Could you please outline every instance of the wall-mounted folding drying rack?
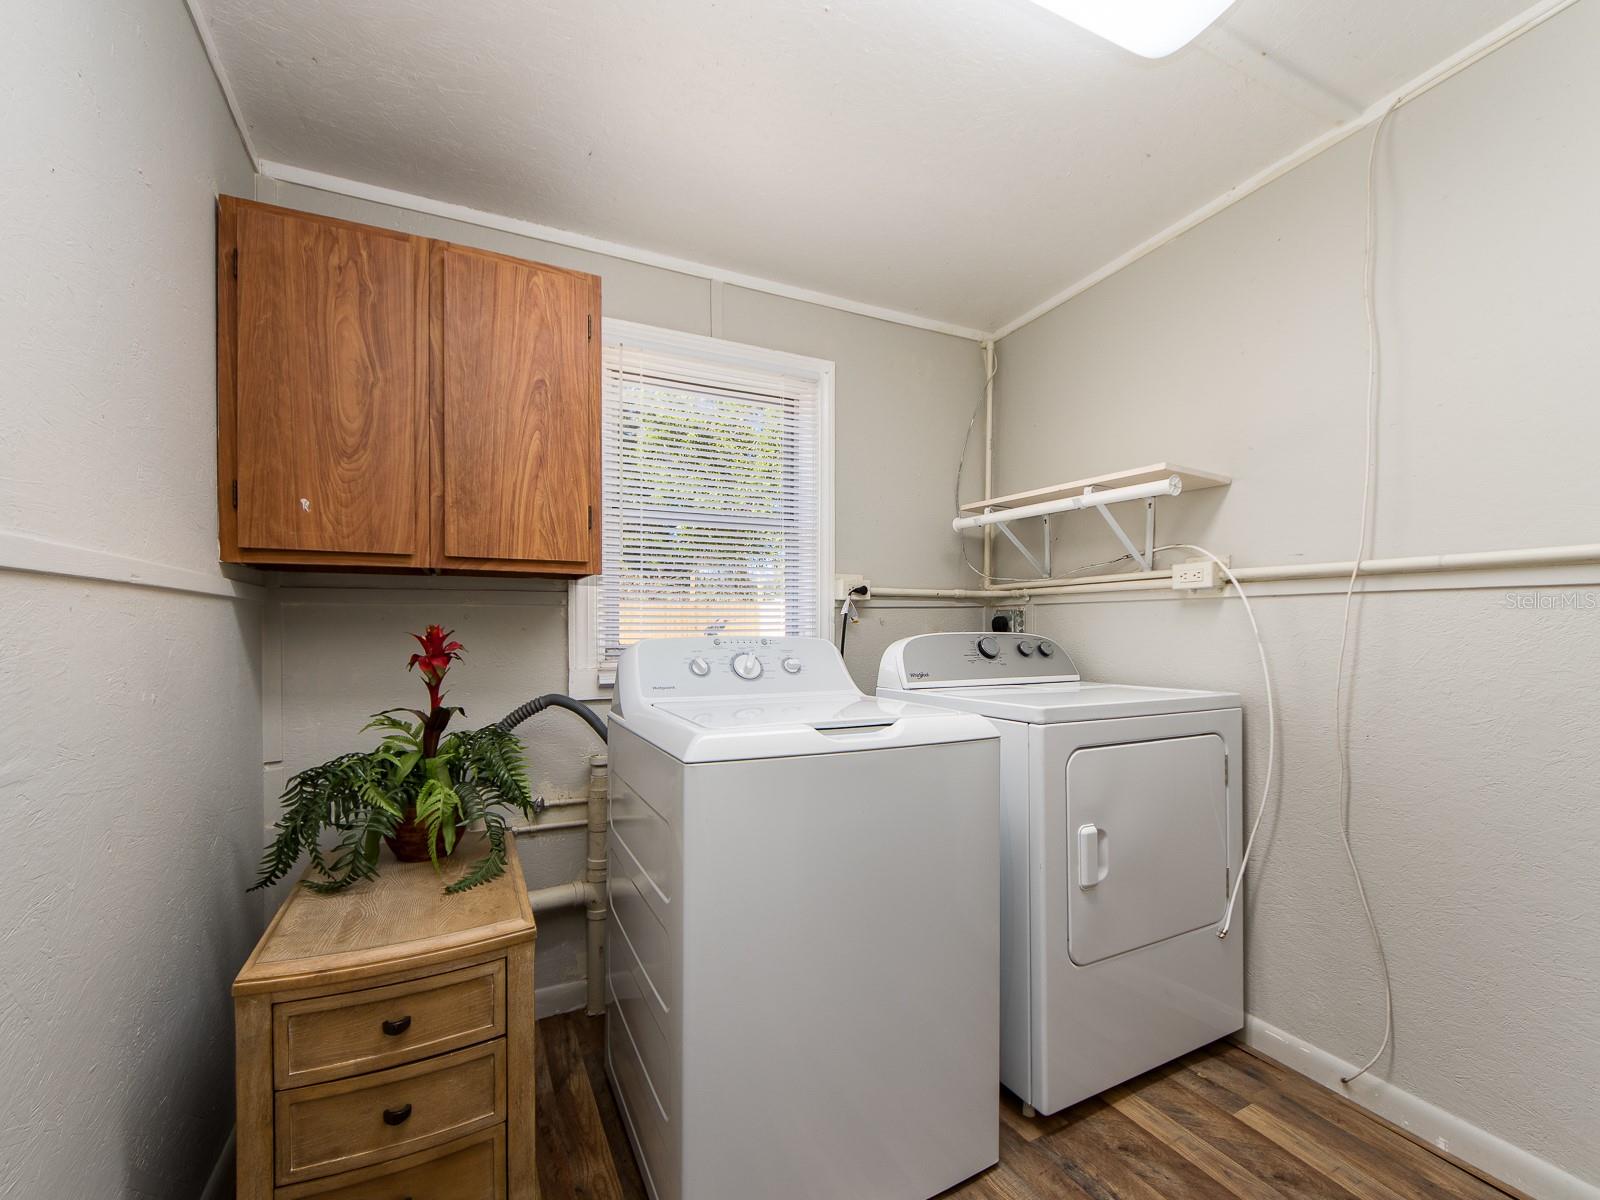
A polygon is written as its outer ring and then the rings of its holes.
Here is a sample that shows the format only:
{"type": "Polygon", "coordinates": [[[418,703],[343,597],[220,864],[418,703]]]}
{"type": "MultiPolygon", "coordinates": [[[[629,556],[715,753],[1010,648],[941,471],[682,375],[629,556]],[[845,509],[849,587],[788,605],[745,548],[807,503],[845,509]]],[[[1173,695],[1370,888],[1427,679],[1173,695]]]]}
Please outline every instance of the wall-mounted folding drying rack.
{"type": "Polygon", "coordinates": [[[1042,579],[1051,577],[1051,545],[1050,518],[1055,514],[1089,508],[1097,510],[1142,572],[1154,570],[1155,528],[1155,498],[1230,484],[1228,476],[1164,462],[1000,497],[979,500],[962,506],[951,527],[955,530],[996,527],[1017,549],[1042,579]],[[1145,502],[1144,550],[1140,550],[1106,506],[1137,499],[1145,502]],[[1035,518],[1043,520],[1042,562],[1009,527],[1013,522],[1035,518]]]}

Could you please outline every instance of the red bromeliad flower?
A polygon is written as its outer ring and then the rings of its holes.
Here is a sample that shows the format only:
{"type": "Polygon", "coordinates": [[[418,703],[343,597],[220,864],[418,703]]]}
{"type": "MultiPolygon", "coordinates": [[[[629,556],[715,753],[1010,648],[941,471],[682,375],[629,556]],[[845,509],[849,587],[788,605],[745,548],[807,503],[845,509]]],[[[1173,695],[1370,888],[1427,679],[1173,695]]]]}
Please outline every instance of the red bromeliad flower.
{"type": "Polygon", "coordinates": [[[449,640],[454,633],[436,624],[428,626],[422,635],[412,634],[422,647],[422,653],[411,654],[407,669],[419,669],[428,689],[431,709],[439,709],[441,702],[441,687],[443,679],[453,662],[461,659],[461,652],[464,648],[461,643],[449,640]]]}

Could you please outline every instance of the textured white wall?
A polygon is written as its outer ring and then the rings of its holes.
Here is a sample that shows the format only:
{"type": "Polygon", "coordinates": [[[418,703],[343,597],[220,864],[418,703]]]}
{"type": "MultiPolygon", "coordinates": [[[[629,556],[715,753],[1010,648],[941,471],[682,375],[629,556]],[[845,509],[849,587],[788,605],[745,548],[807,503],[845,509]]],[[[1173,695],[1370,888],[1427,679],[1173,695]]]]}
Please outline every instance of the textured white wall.
{"type": "MultiPolygon", "coordinates": [[[[1377,1071],[1411,1093],[1590,1182],[1600,1185],[1600,890],[1596,779],[1600,777],[1600,574],[1575,570],[1445,581],[1446,589],[1387,592],[1363,600],[1353,715],[1354,838],[1388,943],[1395,982],[1396,1045],[1377,1071]],[[1506,603],[1507,591],[1534,586],[1557,609],[1529,610],[1506,603]]],[[[1599,271],[1600,174],[1593,151],[1600,100],[1600,6],[1579,5],[1399,112],[1385,138],[1380,291],[1386,356],[1375,556],[1593,542],[1600,505],[1589,452],[1600,437],[1599,271]]],[[[1361,294],[1365,137],[1354,137],[1008,338],[1000,345],[999,474],[1007,491],[1165,458],[1233,474],[1233,486],[1162,502],[1161,540],[1194,539],[1246,565],[1350,558],[1359,503],[1366,352],[1361,294]]],[[[1383,1011],[1376,966],[1338,843],[1330,723],[1341,598],[1318,587],[1257,602],[1283,707],[1282,806],[1248,897],[1250,1012],[1346,1061],[1375,1049],[1383,1011]]],[[[1236,600],[1162,598],[1038,605],[1031,622],[1068,645],[1092,678],[1237,689],[1247,695],[1252,809],[1264,763],[1264,722],[1253,646],[1236,600]]],[[[1100,521],[1081,514],[1060,520],[1057,563],[1090,562],[1116,553],[1100,521]]]]}
{"type": "MultiPolygon", "coordinates": [[[[267,202],[456,241],[602,275],[606,315],[833,360],[836,365],[836,566],[883,582],[918,585],[962,582],[957,548],[944,521],[960,442],[981,392],[982,365],[975,343],[600,256],[519,236],[257,177],[254,196],[267,202]]],[[[389,576],[335,577],[284,573],[275,584],[282,634],[268,637],[267,702],[266,815],[272,821],[285,776],[354,745],[367,713],[412,699],[419,686],[406,672],[407,633],[435,620],[455,629],[470,653],[452,677],[452,699],[467,706],[472,721],[494,720],[525,698],[567,688],[566,587],[549,583],[389,576]]],[[[975,628],[980,613],[970,605],[892,606],[874,605],[850,634],[848,661],[858,683],[871,691],[882,648],[893,638],[924,630],[975,628]]],[[[571,715],[551,711],[524,727],[534,782],[546,792],[581,789],[592,735],[571,715]]],[[[575,911],[541,916],[538,981],[544,1009],[582,1004],[584,918],[575,911]]],[[[531,887],[575,879],[583,867],[583,834],[575,830],[522,839],[523,866],[531,887]]]]}
{"type": "MultiPolygon", "coordinates": [[[[0,689],[8,708],[0,787],[7,846],[0,898],[0,1194],[21,1197],[191,1197],[199,1193],[229,1133],[232,1107],[232,1024],[228,985],[259,930],[259,905],[242,894],[259,847],[259,803],[251,781],[259,759],[258,604],[244,600],[18,572],[0,563],[0,689]]],[[[166,0],[77,1],[8,10],[0,61],[7,99],[0,153],[0,280],[0,446],[0,530],[141,558],[218,578],[214,511],[214,193],[250,187],[250,168],[183,5],[166,0]]]]}

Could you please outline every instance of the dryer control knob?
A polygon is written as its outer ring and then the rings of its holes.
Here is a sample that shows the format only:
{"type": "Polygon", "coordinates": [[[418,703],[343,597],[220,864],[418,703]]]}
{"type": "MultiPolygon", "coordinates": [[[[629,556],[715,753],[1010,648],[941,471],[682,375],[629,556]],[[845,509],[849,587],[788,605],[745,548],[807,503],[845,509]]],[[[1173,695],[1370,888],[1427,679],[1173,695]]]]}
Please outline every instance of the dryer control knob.
{"type": "Polygon", "coordinates": [[[692,674],[702,677],[709,675],[710,671],[710,666],[706,659],[697,656],[690,659],[688,665],[692,674]]]}
{"type": "Polygon", "coordinates": [[[734,656],[731,662],[731,668],[736,675],[745,680],[754,680],[761,676],[763,669],[761,662],[755,654],[748,652],[740,652],[734,656]]]}
{"type": "Polygon", "coordinates": [[[998,641],[992,637],[985,636],[977,640],[977,650],[984,658],[992,660],[998,657],[1000,650],[998,641]]]}
{"type": "Polygon", "coordinates": [[[1016,647],[1019,654],[1025,657],[1031,656],[1034,652],[1035,648],[1035,644],[1028,642],[1019,642],[1016,647]]]}
{"type": "Polygon", "coordinates": [[[1042,641],[1037,645],[1038,653],[1043,657],[1049,657],[1053,655],[1055,651],[1053,644],[1047,641],[1042,641]]]}
{"type": "Polygon", "coordinates": [[[781,665],[784,671],[792,675],[800,673],[802,669],[802,665],[800,661],[793,657],[785,657],[782,661],[781,665]]]}

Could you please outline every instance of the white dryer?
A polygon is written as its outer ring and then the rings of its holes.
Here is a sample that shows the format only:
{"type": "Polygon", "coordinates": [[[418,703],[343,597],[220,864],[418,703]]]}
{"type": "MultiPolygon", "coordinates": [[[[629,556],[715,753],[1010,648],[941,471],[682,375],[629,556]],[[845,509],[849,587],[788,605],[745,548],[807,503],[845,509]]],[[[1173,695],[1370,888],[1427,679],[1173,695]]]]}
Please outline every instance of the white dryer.
{"type": "Polygon", "coordinates": [[[1081,682],[1070,657],[1048,639],[1027,635],[949,633],[909,637],[890,646],[880,664],[878,697],[908,699],[988,716],[1001,734],[1001,905],[1002,1083],[1039,1112],[1053,1113],[1242,1027],[1242,915],[1237,911],[1227,939],[1217,935],[1241,855],[1241,711],[1237,694],[1081,682]]]}
{"type": "Polygon", "coordinates": [[[607,1066],[630,1136],[654,1200],[926,1200],[998,1161],[998,742],[990,722],[948,709],[862,696],[829,641],[722,637],[641,641],[622,655],[610,721],[610,900],[615,926],[608,944],[607,1066]]]}

